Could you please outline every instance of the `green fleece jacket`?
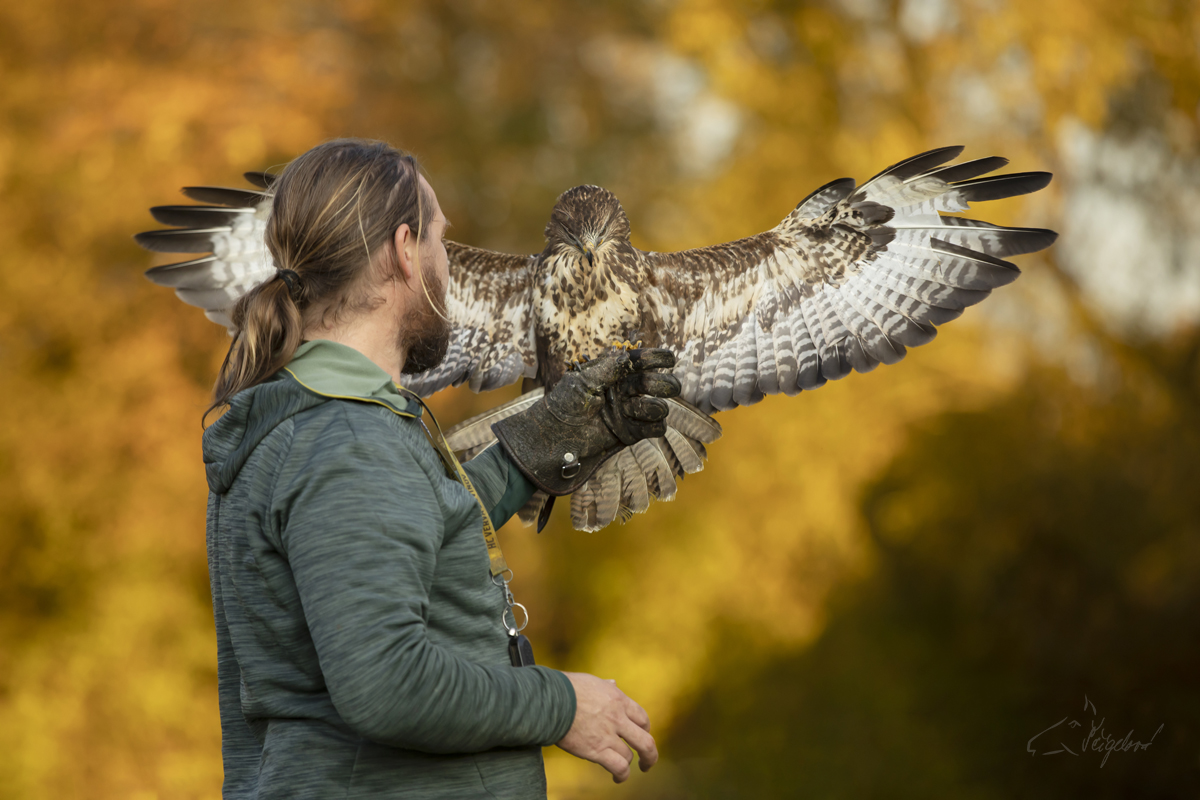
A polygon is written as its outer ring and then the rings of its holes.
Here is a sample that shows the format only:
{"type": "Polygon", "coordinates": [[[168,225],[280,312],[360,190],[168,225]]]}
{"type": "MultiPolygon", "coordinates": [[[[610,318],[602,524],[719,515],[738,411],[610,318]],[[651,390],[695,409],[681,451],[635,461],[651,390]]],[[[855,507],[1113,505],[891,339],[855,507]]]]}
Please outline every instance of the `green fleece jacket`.
{"type": "MultiPolygon", "coordinates": [[[[210,492],[207,521],[208,555],[216,628],[226,798],[526,798],[546,795],[541,747],[562,739],[573,721],[576,701],[567,676],[545,667],[510,667],[502,621],[503,590],[491,582],[480,508],[465,487],[449,477],[420,426],[420,406],[405,399],[386,373],[352,348],[322,340],[303,344],[288,367],[268,381],[235,395],[228,411],[206,430],[202,443],[210,492]]],[[[533,487],[496,447],[464,466],[497,528],[531,496],[533,487]]]]}

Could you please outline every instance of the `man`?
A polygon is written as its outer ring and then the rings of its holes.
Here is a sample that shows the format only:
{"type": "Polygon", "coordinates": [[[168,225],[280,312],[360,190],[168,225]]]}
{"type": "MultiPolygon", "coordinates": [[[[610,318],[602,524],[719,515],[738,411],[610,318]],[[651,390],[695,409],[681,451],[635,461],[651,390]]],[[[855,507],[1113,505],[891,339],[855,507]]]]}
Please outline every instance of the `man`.
{"type": "Polygon", "coordinates": [[[619,783],[628,777],[635,750],[645,771],[658,759],[646,712],[608,680],[510,662],[505,581],[493,579],[490,530],[501,526],[540,486],[567,494],[627,440],[661,435],[666,409],[659,399],[679,393],[674,377],[646,371],[674,363],[666,350],[612,354],[569,374],[541,404],[498,429],[502,443],[461,467],[435,432],[428,436],[421,403],[401,389],[403,372],[426,371],[444,355],[450,330],[441,312],[449,272],[442,237],[448,223],[413,159],[379,143],[342,139],[316,147],[289,165],[277,182],[267,238],[280,274],[243,298],[232,315],[238,330],[217,382],[214,407],[230,407],[203,435],[209,487],[208,551],[217,633],[226,797],[544,797],[545,781],[540,746],[552,744],[604,766],[619,783]],[[568,435],[580,443],[574,478],[546,459],[550,442],[568,435]]]}

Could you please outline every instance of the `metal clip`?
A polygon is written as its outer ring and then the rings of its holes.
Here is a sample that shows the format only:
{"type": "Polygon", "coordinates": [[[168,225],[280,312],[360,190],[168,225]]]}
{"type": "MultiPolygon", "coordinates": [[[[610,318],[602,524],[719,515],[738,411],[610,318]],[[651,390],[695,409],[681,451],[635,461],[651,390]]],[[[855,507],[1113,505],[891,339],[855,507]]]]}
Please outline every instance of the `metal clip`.
{"type": "Polygon", "coordinates": [[[579,473],[581,466],[580,462],[572,452],[566,452],[563,457],[563,463],[561,469],[561,477],[568,480],[573,478],[579,473]]]}
{"type": "Polygon", "coordinates": [[[520,603],[512,603],[506,607],[502,613],[502,624],[510,636],[514,636],[521,632],[528,625],[529,617],[527,609],[520,603]],[[521,610],[524,618],[520,625],[517,625],[517,616],[515,611],[518,607],[521,610]],[[511,625],[509,619],[510,614],[512,618],[511,625]]]}

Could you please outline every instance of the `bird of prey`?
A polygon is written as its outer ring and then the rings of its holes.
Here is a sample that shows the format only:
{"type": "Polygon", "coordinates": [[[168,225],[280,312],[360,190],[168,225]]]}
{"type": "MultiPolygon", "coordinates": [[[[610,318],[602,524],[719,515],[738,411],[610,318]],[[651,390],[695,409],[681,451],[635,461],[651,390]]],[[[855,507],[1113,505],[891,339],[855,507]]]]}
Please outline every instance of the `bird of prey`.
{"type": "MultiPolygon", "coordinates": [[[[545,229],[546,247],[535,255],[510,255],[447,241],[450,268],[446,310],[455,327],[446,359],[436,368],[410,378],[404,386],[422,396],[465,382],[475,391],[492,390],[525,379],[528,391],[518,399],[450,430],[451,445],[468,459],[495,442],[489,424],[536,401],[571,365],[623,340],[674,350],[683,394],[671,403],[666,437],[629,447],[610,460],[570,499],[574,527],[592,531],[647,508],[651,498],[673,499],[676,477],[702,469],[706,448],[722,431],[711,414],[781,393],[790,395],[903,358],[908,348],[932,341],[937,328],[1018,276],[1019,270],[1004,258],[1045,249],[1057,236],[1050,230],[1006,227],[943,213],[966,212],[970,203],[1027,194],[1045,187],[1052,177],[1043,171],[990,175],[1008,160],[993,156],[947,166],[964,148],[938,148],[896,163],[858,187],[852,179],[835,180],[814,191],[771,230],[728,243],[671,253],[642,251],[630,243],[630,222],[614,194],[598,186],[576,186],[559,196],[545,229]]],[[[147,276],[228,327],[233,304],[252,287],[276,274],[262,236],[271,203],[271,175],[246,173],[255,190],[189,186],[182,191],[202,206],[162,206],[150,210],[157,221],[177,228],[138,234],[138,243],[153,251],[209,254],[147,271],[147,276]]],[[[521,516],[533,519],[546,497],[537,495],[521,516]]]]}

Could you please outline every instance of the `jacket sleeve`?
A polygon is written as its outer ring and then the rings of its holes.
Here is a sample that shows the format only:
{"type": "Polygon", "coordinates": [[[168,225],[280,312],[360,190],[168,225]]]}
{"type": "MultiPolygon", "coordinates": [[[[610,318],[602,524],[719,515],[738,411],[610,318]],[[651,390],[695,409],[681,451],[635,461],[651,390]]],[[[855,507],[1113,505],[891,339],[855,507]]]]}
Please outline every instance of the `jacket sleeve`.
{"type": "Polygon", "coordinates": [[[571,726],[576,698],[564,674],[542,667],[489,667],[459,658],[429,642],[424,622],[444,525],[441,509],[427,473],[384,420],[367,415],[349,414],[343,409],[288,456],[290,480],[282,475],[276,493],[281,543],[291,568],[330,697],[340,716],[361,736],[388,745],[435,753],[477,752],[500,746],[548,745],[559,740],[571,726]]]}
{"type": "Polygon", "coordinates": [[[511,461],[500,446],[492,446],[475,458],[462,465],[475,487],[485,508],[487,509],[494,528],[500,529],[532,496],[536,488],[511,461]]]}

